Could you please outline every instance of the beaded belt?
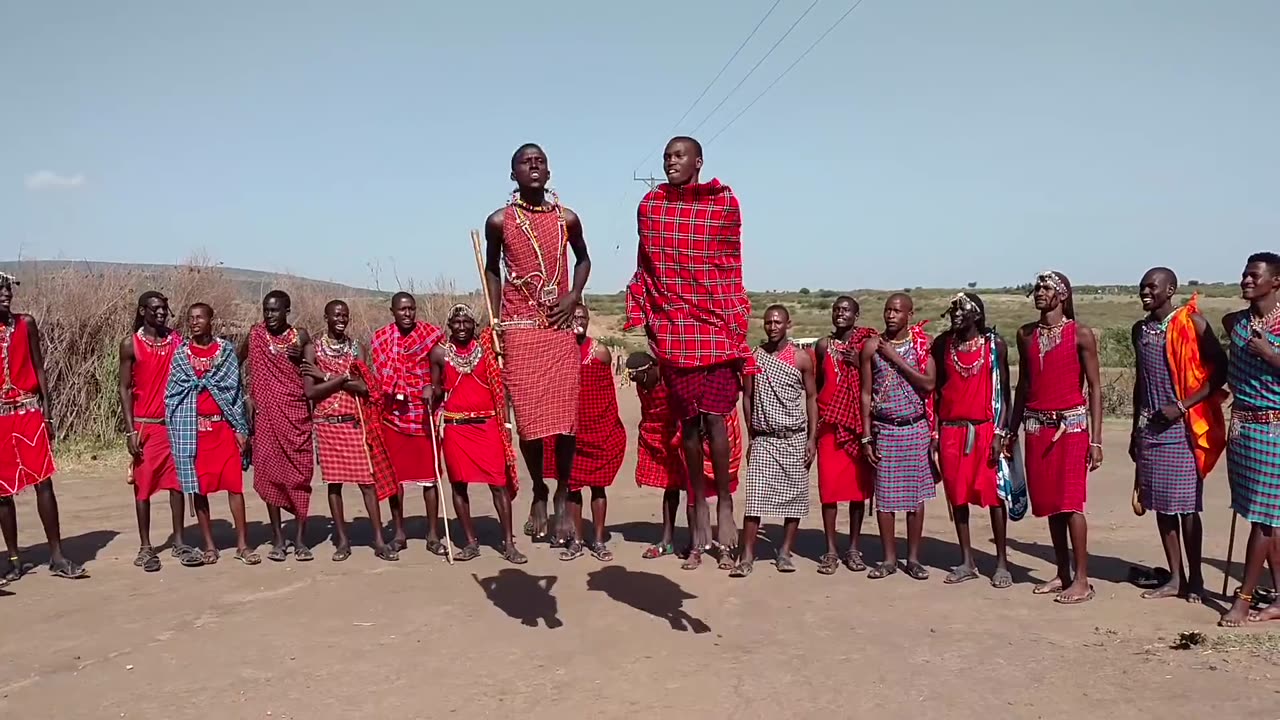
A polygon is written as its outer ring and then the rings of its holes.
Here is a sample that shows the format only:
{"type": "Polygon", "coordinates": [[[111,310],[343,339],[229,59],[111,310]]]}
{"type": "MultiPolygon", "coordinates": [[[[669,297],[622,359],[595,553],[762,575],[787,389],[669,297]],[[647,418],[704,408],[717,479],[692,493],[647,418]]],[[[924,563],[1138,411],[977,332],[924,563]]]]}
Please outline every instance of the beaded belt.
{"type": "Polygon", "coordinates": [[[1062,434],[1088,431],[1088,409],[1086,405],[1058,411],[1042,411],[1026,409],[1024,413],[1024,420],[1026,431],[1033,434],[1045,428],[1054,428],[1058,431],[1054,435],[1055,442],[1062,434]]]}
{"type": "Polygon", "coordinates": [[[756,437],[761,438],[784,439],[788,439],[800,436],[807,436],[808,432],[807,429],[800,429],[798,430],[786,430],[768,431],[756,430],[751,433],[756,437]]]}
{"type": "Polygon", "coordinates": [[[197,417],[197,430],[201,432],[207,432],[212,430],[214,424],[224,421],[224,416],[220,414],[214,415],[201,415],[197,417]]]}
{"type": "Polygon", "coordinates": [[[357,415],[351,414],[345,415],[317,417],[313,418],[314,423],[327,424],[338,424],[355,423],[358,419],[357,415]]]}
{"type": "Polygon", "coordinates": [[[444,424],[449,425],[476,425],[483,424],[491,419],[496,418],[496,413],[491,412],[456,413],[447,412],[443,412],[444,424]]]}
{"type": "Polygon", "coordinates": [[[5,416],[17,414],[22,414],[33,411],[39,411],[39,398],[34,395],[21,398],[15,403],[11,404],[0,404],[0,416],[5,416]]]}
{"type": "Polygon", "coordinates": [[[1231,418],[1235,422],[1246,424],[1273,424],[1280,423],[1280,411],[1272,410],[1260,411],[1262,410],[1239,410],[1233,409],[1231,413],[1231,418]]]}
{"type": "Polygon", "coordinates": [[[166,425],[166,421],[165,418],[151,418],[135,417],[134,420],[135,424],[150,425],[166,425]]]}

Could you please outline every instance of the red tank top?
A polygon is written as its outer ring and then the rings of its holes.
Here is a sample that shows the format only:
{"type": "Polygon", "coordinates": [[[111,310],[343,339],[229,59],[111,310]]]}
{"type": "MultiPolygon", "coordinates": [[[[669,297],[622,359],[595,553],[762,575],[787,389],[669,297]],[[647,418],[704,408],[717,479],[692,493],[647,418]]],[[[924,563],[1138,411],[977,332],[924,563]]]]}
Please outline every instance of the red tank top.
{"type": "Polygon", "coordinates": [[[1077,346],[1076,322],[1068,320],[1062,328],[1057,344],[1041,352],[1042,335],[1038,329],[1031,336],[1028,349],[1031,355],[1025,365],[1028,369],[1028,379],[1027,408],[1036,411],[1061,411],[1080,407],[1086,404],[1083,388],[1084,382],[1077,346]]]}
{"type": "Polygon", "coordinates": [[[157,339],[154,344],[135,333],[132,337],[134,356],[132,375],[132,386],[133,412],[135,419],[163,419],[165,415],[164,397],[173,356],[181,341],[177,332],[171,332],[163,339],[157,339]]]}
{"type": "Polygon", "coordinates": [[[534,327],[547,327],[546,314],[547,308],[568,292],[572,284],[567,258],[567,231],[562,222],[562,209],[555,205],[551,211],[531,211],[513,204],[506,208],[504,218],[503,258],[506,270],[502,299],[501,322],[506,323],[514,321],[532,322],[534,327]]]}
{"type": "Polygon", "coordinates": [[[951,421],[965,421],[977,422],[993,420],[992,383],[989,340],[982,338],[976,347],[967,350],[957,346],[954,338],[948,338],[946,354],[942,360],[945,364],[945,381],[939,391],[939,419],[944,422],[951,421]]]}
{"type": "MultiPolygon", "coordinates": [[[[492,391],[481,379],[488,376],[488,358],[482,356],[471,372],[463,373],[452,362],[446,361],[444,369],[444,388],[446,395],[444,406],[445,413],[474,414],[494,414],[495,410],[492,391]]],[[[465,357],[474,351],[478,351],[480,346],[474,342],[466,347],[457,349],[457,355],[465,357]]],[[[444,344],[447,353],[451,346],[444,344]]]]}
{"type": "MultiPolygon", "coordinates": [[[[186,345],[193,370],[198,377],[202,377],[212,368],[212,364],[220,352],[221,344],[216,340],[207,347],[200,347],[191,342],[186,345]]],[[[202,389],[198,393],[196,410],[199,416],[210,416],[221,415],[221,408],[210,392],[202,389]]]]}
{"type": "Polygon", "coordinates": [[[22,321],[18,315],[11,315],[9,324],[0,326],[0,364],[4,371],[4,377],[0,379],[0,399],[13,401],[36,393],[38,389],[38,380],[30,351],[28,324],[22,321]]]}

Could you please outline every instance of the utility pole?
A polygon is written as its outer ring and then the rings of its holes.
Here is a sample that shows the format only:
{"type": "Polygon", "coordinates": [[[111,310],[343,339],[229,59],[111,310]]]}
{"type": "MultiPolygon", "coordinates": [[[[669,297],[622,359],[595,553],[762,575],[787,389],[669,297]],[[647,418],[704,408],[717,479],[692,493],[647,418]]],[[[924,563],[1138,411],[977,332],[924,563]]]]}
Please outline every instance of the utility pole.
{"type": "Polygon", "coordinates": [[[633,171],[633,180],[639,182],[643,182],[647,184],[650,190],[652,190],[656,188],[658,184],[666,181],[666,178],[656,178],[651,176],[647,177],[638,177],[633,171]]]}

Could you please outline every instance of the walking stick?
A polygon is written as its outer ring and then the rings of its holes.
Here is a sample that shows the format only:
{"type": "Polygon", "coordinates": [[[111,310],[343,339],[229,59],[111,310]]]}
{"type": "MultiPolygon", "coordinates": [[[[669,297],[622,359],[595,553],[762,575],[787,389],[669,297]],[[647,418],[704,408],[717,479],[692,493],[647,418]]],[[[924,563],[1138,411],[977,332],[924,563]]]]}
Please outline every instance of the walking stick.
{"type": "Polygon", "coordinates": [[[433,458],[437,481],[437,487],[443,483],[449,485],[449,497],[448,502],[444,502],[444,493],[439,493],[443,512],[446,548],[446,556],[448,564],[453,565],[454,561],[452,550],[453,546],[450,535],[448,506],[453,501],[452,484],[447,482],[442,471],[440,456],[442,452],[443,414],[441,411],[439,425],[433,416],[431,420],[434,451],[433,458]]]}
{"type": "Polygon", "coordinates": [[[485,309],[490,328],[494,330],[493,337],[494,348],[498,361],[500,370],[504,365],[504,359],[499,336],[496,327],[496,319],[493,314],[490,291],[488,287],[480,231],[472,228],[471,237],[482,291],[484,299],[485,309]]]}
{"type": "Polygon", "coordinates": [[[1234,509],[1231,521],[1228,550],[1224,575],[1222,594],[1225,598],[1227,596],[1233,561],[1233,554],[1238,514],[1234,509]]]}

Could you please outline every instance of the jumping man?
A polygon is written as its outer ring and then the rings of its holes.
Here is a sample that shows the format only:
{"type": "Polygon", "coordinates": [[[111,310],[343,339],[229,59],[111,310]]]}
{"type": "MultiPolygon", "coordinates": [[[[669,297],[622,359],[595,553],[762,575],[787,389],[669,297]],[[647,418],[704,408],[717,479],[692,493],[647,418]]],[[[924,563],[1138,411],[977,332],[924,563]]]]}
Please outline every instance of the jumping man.
{"type": "MultiPolygon", "coordinates": [[[[601,562],[612,561],[613,555],[606,545],[607,488],[612,484],[622,464],[626,448],[626,434],[618,407],[616,389],[611,371],[612,357],[608,347],[587,335],[591,315],[585,305],[579,304],[574,310],[572,325],[581,353],[579,415],[575,434],[576,450],[570,481],[568,505],[573,524],[574,539],[560,556],[566,561],[583,555],[584,549],[583,488],[590,488],[593,538],[585,547],[601,562]]],[[[553,476],[556,468],[553,448],[547,447],[544,453],[544,475],[553,476]]]]}
{"type": "Polygon", "coordinates": [[[316,342],[306,346],[301,367],[307,399],[312,402],[316,450],[323,479],[327,485],[330,510],[333,518],[336,547],[331,560],[338,563],[347,560],[351,554],[342,494],[344,483],[359,486],[366,510],[375,530],[373,540],[376,558],[388,561],[398,560],[397,552],[384,542],[379,502],[398,493],[399,488],[383,438],[380,399],[371,398],[370,382],[372,374],[365,363],[364,349],[346,333],[351,315],[347,303],[333,299],[324,308],[326,331],[316,342]]]}
{"type": "Polygon", "coordinates": [[[1064,274],[1047,270],[1038,275],[1031,294],[1041,319],[1021,327],[1017,335],[1020,369],[1005,455],[1012,455],[1012,440],[1025,421],[1025,465],[1032,510],[1035,517],[1048,517],[1057,563],[1057,578],[1034,587],[1035,594],[1054,594],[1056,603],[1076,604],[1093,599],[1095,593],[1087,578],[1087,523],[1084,515],[1087,492],[1087,475],[1102,464],[1102,410],[1097,343],[1092,330],[1075,320],[1071,283],[1064,274]]]}
{"type": "Polygon", "coordinates": [[[1133,431],[1129,450],[1137,468],[1137,478],[1142,506],[1154,511],[1171,576],[1166,585],[1143,592],[1143,599],[1182,597],[1193,603],[1203,602],[1204,584],[1201,570],[1203,481],[1226,448],[1226,430],[1222,407],[1228,363],[1217,337],[1198,311],[1197,296],[1180,308],[1172,304],[1179,285],[1173,270],[1161,267],[1150,269],[1141,280],[1138,293],[1147,316],[1133,325],[1131,334],[1136,360],[1133,431]],[[1186,551],[1186,566],[1182,564],[1183,545],[1186,551]]]}
{"type": "Polygon", "coordinates": [[[1221,626],[1238,627],[1245,623],[1280,619],[1280,600],[1255,613],[1249,610],[1266,562],[1271,564],[1274,579],[1280,564],[1280,439],[1280,256],[1266,251],[1249,257],[1240,282],[1242,298],[1249,302],[1249,309],[1228,314],[1223,320],[1224,329],[1229,333],[1230,362],[1228,376],[1229,389],[1234,398],[1227,450],[1228,471],[1233,510],[1251,524],[1243,584],[1236,592],[1232,606],[1219,622],[1221,626]]]}
{"type": "MultiPolygon", "coordinates": [[[[236,559],[247,565],[258,565],[262,558],[248,546],[243,487],[242,455],[247,445],[249,432],[237,355],[231,344],[212,335],[214,311],[208,304],[196,303],[187,310],[188,335],[173,355],[165,395],[165,419],[178,479],[184,494],[191,495],[204,546],[200,564],[212,565],[220,559],[211,528],[209,495],[226,491],[235,526],[237,546],[236,559]]],[[[183,565],[195,564],[184,558],[183,565]]]]}
{"type": "Polygon", "coordinates": [[[930,353],[930,340],[920,326],[912,324],[914,314],[913,301],[907,294],[895,293],[886,300],[884,311],[884,332],[866,341],[861,353],[862,403],[863,427],[871,429],[861,440],[867,460],[876,470],[875,497],[878,525],[884,552],[883,561],[868,573],[869,578],[880,579],[898,571],[895,535],[895,513],[907,513],[908,555],[905,571],[912,579],[927,580],[930,574],[918,559],[923,530],[925,501],[936,496],[934,471],[931,465],[930,452],[933,424],[932,397],[936,384],[936,369],[930,353]]]}
{"type": "Polygon", "coordinates": [[[70,579],[86,577],[86,569],[63,556],[58,508],[51,478],[56,471],[51,447],[53,435],[50,391],[46,380],[38,326],[33,316],[13,312],[11,307],[15,286],[21,284],[12,276],[0,271],[0,441],[13,452],[0,453],[0,530],[8,550],[7,567],[2,577],[7,581],[15,581],[32,568],[21,561],[18,544],[15,496],[28,487],[35,486],[38,512],[45,532],[50,554],[49,569],[55,576],[70,579]]]}
{"type": "Polygon", "coordinates": [[[1013,585],[1007,562],[1007,528],[1009,515],[1001,486],[1001,462],[1010,411],[1010,373],[1005,340],[986,325],[985,305],[975,293],[959,293],[952,300],[947,312],[951,328],[941,334],[933,344],[933,356],[937,374],[938,463],[947,499],[953,510],[954,522],[961,551],[961,564],[950,571],[945,579],[946,584],[957,584],[979,577],[972,551],[969,520],[971,505],[989,509],[996,548],[996,566],[991,578],[992,586],[1003,589],[1013,585]]]}
{"type": "MultiPolygon", "coordinates": [[[[667,182],[647,193],[638,208],[638,267],[627,289],[627,328],[644,327],[671,394],[671,406],[680,424],[689,477],[697,477],[703,465],[702,437],[709,438],[716,485],[719,542],[723,549],[719,567],[733,569],[729,551],[737,541],[729,474],[730,449],[726,419],[736,405],[743,375],[757,372],[753,354],[746,342],[751,307],[743,284],[741,257],[741,215],[738,201],[729,187],[715,179],[702,184],[698,177],[703,164],[702,146],[693,138],[677,137],[669,141],[663,153],[667,182]]],[[[701,549],[710,541],[710,519],[699,512],[693,527],[696,546],[683,567],[694,570],[701,564],[701,549]]],[[[705,488],[693,483],[694,505],[703,508],[705,488]]]]}
{"type": "Polygon", "coordinates": [[[516,548],[512,520],[512,502],[516,489],[517,476],[514,453],[505,421],[506,401],[491,335],[487,330],[478,341],[475,336],[476,318],[470,305],[458,304],[450,310],[447,321],[450,337],[431,351],[432,405],[441,407],[444,427],[441,443],[455,510],[464,531],[466,543],[455,559],[466,562],[479,556],[479,543],[472,520],[468,487],[472,484],[488,485],[503,534],[503,558],[514,564],[524,564],[528,559],[516,548]]]}
{"type": "Polygon", "coordinates": [[[860,440],[863,435],[861,411],[861,369],[859,355],[866,340],[876,334],[874,329],[856,326],[860,310],[856,299],[843,295],[834,301],[831,312],[833,332],[819,340],[814,349],[819,425],[816,433],[818,486],[827,551],[819,563],[818,572],[825,575],[833,575],[842,561],[837,544],[837,516],[839,504],[848,502],[850,517],[850,546],[843,558],[846,567],[853,572],[866,571],[866,565],[858,548],[868,500],[874,491],[874,470],[866,461],[861,450],[860,440]]]}
{"type": "Polygon", "coordinates": [[[575,452],[574,430],[578,415],[579,350],[569,326],[574,309],[580,302],[592,268],[578,215],[559,203],[558,197],[546,187],[551,177],[545,152],[537,145],[525,144],[513,153],[510,178],[518,185],[507,205],[492,213],[486,221],[486,255],[485,278],[492,304],[492,317],[498,317],[505,363],[504,379],[514,411],[521,451],[535,487],[525,533],[539,540],[547,536],[547,503],[549,490],[543,478],[544,441],[550,439],[555,447],[557,479],[554,502],[557,526],[551,534],[555,543],[567,543],[572,533],[566,507],[575,452]],[[572,248],[575,260],[570,277],[567,249],[572,248]]]}
{"type": "Polygon", "coordinates": [[[280,290],[272,290],[262,300],[262,322],[252,327],[239,352],[242,362],[247,359],[250,395],[252,404],[254,487],[267,506],[273,537],[272,548],[265,557],[275,562],[284,561],[291,544],[297,561],[311,561],[313,555],[305,540],[314,463],[310,407],[305,392],[300,366],[311,343],[307,330],[292,326],[288,321],[291,305],[290,295],[280,290]],[[287,545],[283,535],[281,509],[296,516],[294,541],[287,545]]]}
{"type": "Polygon", "coordinates": [[[141,546],[133,564],[150,573],[161,569],[160,557],[153,548],[150,535],[151,499],[157,492],[168,491],[173,530],[170,550],[175,558],[186,559],[194,553],[197,557],[187,560],[188,564],[198,564],[198,551],[185,545],[182,539],[184,500],[177,478],[164,418],[165,412],[164,397],[173,356],[181,341],[180,335],[167,326],[170,313],[167,297],[158,292],[149,290],[139,297],[134,320],[134,332],[121,341],[119,353],[119,389],[123,419],[127,428],[126,445],[132,459],[129,480],[134,489],[135,505],[141,546]]]}
{"type": "Polygon", "coordinates": [[[371,345],[371,354],[383,411],[382,433],[395,475],[401,487],[389,500],[394,530],[393,549],[398,552],[405,549],[407,542],[404,526],[404,485],[422,486],[428,525],[426,544],[429,551],[438,556],[446,555],[446,549],[440,538],[438,480],[434,460],[436,449],[425,399],[430,390],[430,352],[443,337],[443,333],[432,324],[416,320],[416,300],[409,292],[399,292],[392,296],[390,310],[394,321],[374,332],[371,345]]]}
{"type": "Polygon", "coordinates": [[[783,536],[775,562],[778,572],[795,572],[792,551],[799,521],[809,513],[809,469],[816,455],[816,429],[818,421],[813,359],[806,352],[798,351],[788,336],[791,322],[788,310],[783,305],[773,305],[765,310],[763,323],[766,339],[755,352],[755,360],[762,372],[745,378],[743,413],[749,424],[748,468],[746,482],[746,506],[738,564],[730,573],[730,577],[745,577],[751,574],[754,561],[754,547],[762,516],[784,518],[783,536]]]}

